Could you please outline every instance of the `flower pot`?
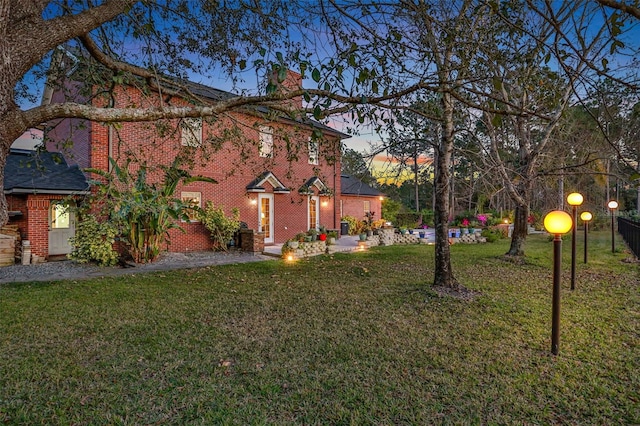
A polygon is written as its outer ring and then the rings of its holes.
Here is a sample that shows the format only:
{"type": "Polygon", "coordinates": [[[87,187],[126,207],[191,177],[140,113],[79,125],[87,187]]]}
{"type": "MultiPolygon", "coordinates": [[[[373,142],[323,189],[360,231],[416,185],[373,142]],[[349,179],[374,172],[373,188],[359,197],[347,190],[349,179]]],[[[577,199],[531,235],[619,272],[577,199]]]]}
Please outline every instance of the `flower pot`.
{"type": "Polygon", "coordinates": [[[300,246],[299,245],[298,241],[290,241],[288,244],[288,245],[290,248],[295,250],[296,249],[300,246]]]}
{"type": "Polygon", "coordinates": [[[320,234],[319,236],[319,240],[322,241],[326,241],[327,237],[327,234],[320,234]]]}
{"type": "Polygon", "coordinates": [[[424,239],[426,234],[425,232],[419,232],[419,237],[420,239],[424,239]]]}
{"type": "Polygon", "coordinates": [[[362,241],[366,241],[367,236],[366,233],[362,233],[360,234],[359,235],[359,240],[362,241]]]}

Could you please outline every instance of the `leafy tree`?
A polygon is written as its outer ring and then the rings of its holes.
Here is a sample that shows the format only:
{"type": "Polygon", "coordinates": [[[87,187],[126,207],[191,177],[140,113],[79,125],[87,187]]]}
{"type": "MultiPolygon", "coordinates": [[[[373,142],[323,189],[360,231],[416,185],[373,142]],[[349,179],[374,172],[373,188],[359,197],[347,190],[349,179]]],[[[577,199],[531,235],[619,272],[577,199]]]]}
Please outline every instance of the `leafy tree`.
{"type": "Polygon", "coordinates": [[[341,159],[341,173],[352,176],[367,184],[375,187],[377,184],[376,178],[372,175],[371,170],[364,157],[360,152],[346,147],[344,146],[341,159]]]}

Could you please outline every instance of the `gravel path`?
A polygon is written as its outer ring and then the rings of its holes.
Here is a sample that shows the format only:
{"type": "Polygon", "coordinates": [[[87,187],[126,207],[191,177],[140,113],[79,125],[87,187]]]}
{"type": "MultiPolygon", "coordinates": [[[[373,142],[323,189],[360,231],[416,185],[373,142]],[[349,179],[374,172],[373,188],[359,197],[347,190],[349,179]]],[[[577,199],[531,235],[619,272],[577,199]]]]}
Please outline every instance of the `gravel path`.
{"type": "Polygon", "coordinates": [[[14,265],[0,268],[0,283],[23,282],[41,281],[70,280],[93,278],[158,271],[193,268],[216,265],[262,261],[275,258],[259,254],[236,251],[225,253],[209,251],[205,252],[177,253],[163,253],[156,262],[148,264],[142,264],[125,268],[120,266],[108,267],[101,267],[89,264],[80,264],[67,260],[50,262],[34,265],[14,265]]]}

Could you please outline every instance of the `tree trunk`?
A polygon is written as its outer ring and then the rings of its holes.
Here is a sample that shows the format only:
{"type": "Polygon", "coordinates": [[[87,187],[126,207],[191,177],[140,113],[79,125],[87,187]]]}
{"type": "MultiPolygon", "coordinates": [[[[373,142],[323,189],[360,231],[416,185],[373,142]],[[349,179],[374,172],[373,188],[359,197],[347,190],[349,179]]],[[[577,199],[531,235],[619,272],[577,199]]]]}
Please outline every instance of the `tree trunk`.
{"type": "Polygon", "coordinates": [[[415,210],[418,212],[420,211],[419,198],[419,187],[418,170],[418,166],[417,153],[414,152],[413,161],[414,183],[415,210]]]}
{"type": "Polygon", "coordinates": [[[435,208],[434,212],[435,232],[435,269],[434,286],[439,286],[453,288],[458,288],[459,284],[454,277],[451,265],[448,231],[450,186],[450,164],[453,147],[453,133],[454,129],[453,112],[453,105],[451,95],[444,92],[442,96],[443,112],[443,134],[438,147],[435,183],[435,208]]]}
{"type": "Polygon", "coordinates": [[[529,204],[525,205],[516,205],[514,221],[513,226],[514,226],[509,251],[505,254],[513,256],[524,256],[524,245],[528,232],[529,204]]]}

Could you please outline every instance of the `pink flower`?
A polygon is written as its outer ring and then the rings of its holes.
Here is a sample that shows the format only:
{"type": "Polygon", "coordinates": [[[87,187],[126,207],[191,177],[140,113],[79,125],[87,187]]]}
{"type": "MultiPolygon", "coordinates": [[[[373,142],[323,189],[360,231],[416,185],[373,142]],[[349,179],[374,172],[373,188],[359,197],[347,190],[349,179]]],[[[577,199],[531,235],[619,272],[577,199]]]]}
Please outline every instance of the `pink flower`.
{"type": "Polygon", "coordinates": [[[469,221],[467,218],[464,218],[462,221],[462,225],[464,226],[468,226],[470,222],[469,221]]]}

